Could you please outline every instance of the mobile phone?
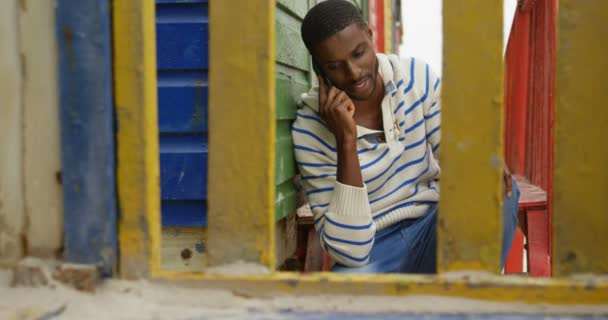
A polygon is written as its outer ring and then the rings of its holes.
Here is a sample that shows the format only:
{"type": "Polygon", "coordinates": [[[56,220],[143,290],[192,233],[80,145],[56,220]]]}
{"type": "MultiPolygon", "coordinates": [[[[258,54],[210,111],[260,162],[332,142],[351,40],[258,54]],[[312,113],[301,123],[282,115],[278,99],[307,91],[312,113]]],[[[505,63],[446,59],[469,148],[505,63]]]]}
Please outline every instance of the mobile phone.
{"type": "Polygon", "coordinates": [[[333,85],[329,79],[322,70],[319,64],[313,59],[312,64],[313,62],[313,69],[316,75],[322,78],[328,88],[332,87],[333,85]]]}

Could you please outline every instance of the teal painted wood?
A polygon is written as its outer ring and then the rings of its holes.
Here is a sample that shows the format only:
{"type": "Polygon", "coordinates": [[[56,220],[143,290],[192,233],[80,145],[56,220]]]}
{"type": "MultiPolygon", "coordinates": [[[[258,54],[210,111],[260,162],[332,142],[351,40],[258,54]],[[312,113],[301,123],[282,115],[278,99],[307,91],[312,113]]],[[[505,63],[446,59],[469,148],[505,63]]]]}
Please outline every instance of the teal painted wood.
{"type": "Polygon", "coordinates": [[[115,269],[117,252],[117,213],[115,167],[114,116],[112,84],[111,14],[110,1],[86,0],[58,0],[56,10],[56,28],[58,43],[59,60],[61,140],[64,222],[65,262],[97,265],[104,276],[111,276],[115,269]]]}

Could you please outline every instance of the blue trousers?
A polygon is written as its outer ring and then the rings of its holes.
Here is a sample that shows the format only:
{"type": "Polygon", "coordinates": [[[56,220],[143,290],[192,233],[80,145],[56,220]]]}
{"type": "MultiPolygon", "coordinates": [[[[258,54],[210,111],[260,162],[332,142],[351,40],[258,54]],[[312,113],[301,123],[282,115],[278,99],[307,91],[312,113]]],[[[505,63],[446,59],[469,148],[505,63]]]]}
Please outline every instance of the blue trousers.
{"type": "MultiPolygon", "coordinates": [[[[347,273],[436,273],[436,260],[437,242],[436,238],[437,206],[432,206],[425,215],[415,219],[406,219],[376,233],[373,247],[370,254],[370,262],[365,266],[353,268],[337,264],[332,268],[332,272],[347,273]]],[[[520,191],[515,181],[513,179],[513,188],[511,197],[504,199],[502,212],[503,220],[501,266],[504,266],[518,222],[517,214],[520,191]]]]}

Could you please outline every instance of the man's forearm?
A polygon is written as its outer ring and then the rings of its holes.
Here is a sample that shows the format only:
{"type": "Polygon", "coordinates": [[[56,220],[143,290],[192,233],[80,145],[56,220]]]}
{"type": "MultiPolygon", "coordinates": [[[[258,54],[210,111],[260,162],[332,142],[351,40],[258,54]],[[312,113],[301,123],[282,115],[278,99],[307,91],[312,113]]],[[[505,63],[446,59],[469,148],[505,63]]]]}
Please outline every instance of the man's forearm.
{"type": "Polygon", "coordinates": [[[358,156],[356,144],[356,140],[354,141],[350,141],[338,142],[337,151],[338,155],[337,174],[337,179],[340,183],[356,187],[363,187],[363,183],[358,156]]]}

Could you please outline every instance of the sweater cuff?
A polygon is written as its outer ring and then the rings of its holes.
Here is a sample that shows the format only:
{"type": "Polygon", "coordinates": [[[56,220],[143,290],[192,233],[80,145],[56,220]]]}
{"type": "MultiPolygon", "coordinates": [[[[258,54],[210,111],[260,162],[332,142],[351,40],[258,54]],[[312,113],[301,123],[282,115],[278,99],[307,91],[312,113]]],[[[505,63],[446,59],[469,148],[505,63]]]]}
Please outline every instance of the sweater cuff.
{"type": "Polygon", "coordinates": [[[329,205],[328,211],[340,216],[371,216],[371,209],[369,203],[366,185],[362,187],[356,187],[340,183],[337,180],[329,205]]]}

